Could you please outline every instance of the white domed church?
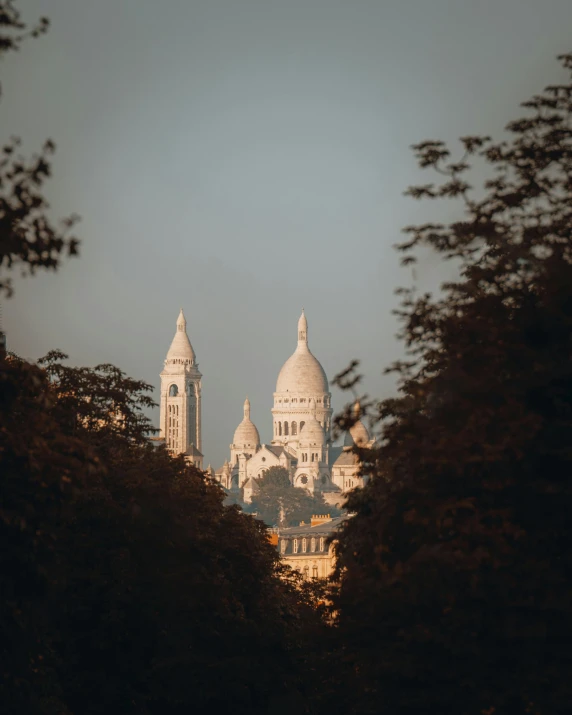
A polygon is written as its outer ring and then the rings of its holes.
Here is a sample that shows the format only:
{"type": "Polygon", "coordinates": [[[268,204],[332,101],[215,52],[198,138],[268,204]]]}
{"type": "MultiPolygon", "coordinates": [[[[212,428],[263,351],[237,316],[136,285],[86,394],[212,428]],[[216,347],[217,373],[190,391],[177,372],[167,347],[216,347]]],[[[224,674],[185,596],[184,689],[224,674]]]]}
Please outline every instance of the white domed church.
{"type": "Polygon", "coordinates": [[[352,488],[363,486],[363,478],[359,473],[359,461],[352,449],[354,442],[364,447],[372,444],[365,425],[359,420],[347,435],[343,447],[332,446],[331,436],[332,417],[331,396],[327,377],[322,366],[309,348],[307,319],[303,311],[298,322],[296,349],[284,364],[278,375],[272,410],[272,439],[270,444],[261,444],[258,430],[251,419],[249,399],[245,401],[243,419],[236,429],[230,449],[230,460],[214,473],[215,479],[228,491],[244,490],[244,502],[250,502],[257,488],[257,481],[269,467],[280,466],[288,470],[293,486],[305,489],[311,493],[321,492],[329,503],[339,503],[342,494],[352,488]]]}
{"type": "MultiPolygon", "coordinates": [[[[359,419],[347,434],[342,447],[333,446],[331,438],[332,408],[328,380],[321,364],[310,350],[308,342],[308,323],[303,310],[298,322],[297,347],[279,371],[272,411],[272,439],[270,444],[261,444],[259,432],[251,418],[250,401],[245,399],[242,420],[236,428],[230,448],[230,459],[216,472],[209,467],[206,472],[230,493],[243,493],[244,502],[250,502],[257,489],[257,480],[272,466],[284,467],[288,472],[293,486],[305,489],[311,493],[321,492],[328,503],[341,505],[345,491],[364,485],[358,458],[352,449],[355,444],[365,448],[373,444],[365,426],[359,419]]],[[[168,449],[177,454],[184,453],[191,462],[202,469],[201,436],[201,377],[195,355],[186,331],[186,321],[182,309],[177,322],[177,329],[161,374],[161,413],[159,441],[164,441],[168,449]]]]}

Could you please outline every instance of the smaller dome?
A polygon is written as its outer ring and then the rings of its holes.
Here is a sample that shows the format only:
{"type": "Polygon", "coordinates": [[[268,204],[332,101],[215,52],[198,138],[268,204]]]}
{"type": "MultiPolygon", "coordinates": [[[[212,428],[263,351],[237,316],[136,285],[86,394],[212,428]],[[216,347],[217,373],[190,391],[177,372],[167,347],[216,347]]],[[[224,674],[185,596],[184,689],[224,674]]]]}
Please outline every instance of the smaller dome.
{"type": "Polygon", "coordinates": [[[366,427],[359,419],[350,429],[346,434],[344,440],[344,447],[353,447],[354,444],[359,447],[366,447],[370,440],[370,436],[366,427]]]}
{"type": "Polygon", "coordinates": [[[260,439],[258,430],[250,418],[250,403],[247,397],[244,404],[244,416],[242,422],[240,423],[235,431],[233,439],[233,445],[238,446],[260,446],[260,439]]]}
{"type": "Polygon", "coordinates": [[[303,443],[307,442],[312,443],[323,444],[325,441],[325,434],[321,425],[315,416],[311,416],[306,422],[300,433],[300,442],[303,443]]]}

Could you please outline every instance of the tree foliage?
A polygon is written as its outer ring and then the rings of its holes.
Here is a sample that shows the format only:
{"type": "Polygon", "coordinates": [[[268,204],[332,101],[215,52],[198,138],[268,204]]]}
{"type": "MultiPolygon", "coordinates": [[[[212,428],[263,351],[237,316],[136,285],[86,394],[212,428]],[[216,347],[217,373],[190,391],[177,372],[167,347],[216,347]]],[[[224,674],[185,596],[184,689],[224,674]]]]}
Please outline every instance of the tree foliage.
{"type": "MultiPolygon", "coordinates": [[[[572,479],[572,84],[552,85],[524,105],[527,116],[508,125],[509,139],[497,143],[488,137],[462,137],[464,156],[455,162],[443,142],[427,141],[414,147],[420,166],[435,171],[440,181],[409,190],[414,198],[462,201],[465,217],[455,222],[407,227],[408,240],[400,246],[405,263],[415,259],[415,248],[427,245],[460,267],[459,279],[448,284],[438,297],[406,291],[400,312],[408,359],[394,365],[401,394],[378,405],[383,437],[368,466],[375,476],[365,489],[350,496],[348,507],[354,514],[340,537],[338,574],[342,588],[334,601],[343,649],[341,660],[350,664],[356,687],[348,691],[347,713],[407,713],[545,715],[568,712],[572,701],[570,640],[572,636],[572,479]],[[481,190],[474,192],[468,177],[475,162],[484,162],[493,171],[481,190]]],[[[560,58],[565,69],[572,72],[572,54],[560,58]]]]}
{"type": "Polygon", "coordinates": [[[16,9],[12,0],[3,0],[0,3],[0,60],[6,52],[18,50],[22,42],[29,37],[37,37],[48,30],[49,24],[49,20],[45,17],[40,18],[36,25],[31,27],[24,22],[20,12],[16,9]]]}
{"type": "MultiPolygon", "coordinates": [[[[112,365],[76,369],[65,364],[65,355],[55,350],[33,366],[13,356],[0,355],[0,585],[1,693],[2,712],[44,715],[109,713],[166,714],[221,712],[252,713],[307,711],[308,684],[317,671],[308,654],[323,628],[317,590],[281,566],[264,526],[235,507],[223,506],[223,491],[181,458],[172,458],[164,448],[154,448],[146,438],[153,430],[141,410],[152,405],[148,384],[129,378],[112,365]]],[[[27,160],[18,154],[19,138],[5,143],[0,160],[0,269],[57,269],[63,256],[77,254],[77,242],[70,234],[74,217],[57,226],[51,222],[43,191],[55,145],[49,140],[39,154],[27,160]]],[[[47,30],[47,19],[30,29],[9,0],[0,0],[0,59],[28,38],[47,30]]],[[[11,293],[10,280],[0,275],[0,292],[11,293]]]]}
{"type": "MultiPolygon", "coordinates": [[[[5,140],[0,149],[0,294],[12,295],[11,279],[1,273],[19,266],[23,275],[32,274],[39,268],[57,270],[63,256],[75,256],[78,252],[78,240],[70,233],[78,218],[73,215],[55,225],[49,214],[49,205],[42,191],[46,181],[51,175],[51,158],[55,150],[53,141],[47,140],[39,152],[28,159],[20,153],[20,137],[13,137],[5,140]]],[[[42,17],[35,26],[28,26],[10,0],[0,0],[0,62],[8,52],[17,51],[26,37],[37,37],[48,29],[49,21],[42,17]]]]}
{"type": "Polygon", "coordinates": [[[0,513],[2,609],[0,613],[3,673],[0,695],[4,712],[51,713],[165,713],[229,711],[249,713],[276,711],[281,700],[304,712],[303,693],[314,666],[307,666],[308,639],[323,628],[315,595],[284,571],[263,525],[235,507],[223,507],[223,491],[197,470],[144,440],[144,419],[137,413],[145,402],[146,385],[127,378],[114,368],[72,368],[61,363],[62,354],[52,353],[38,368],[12,357],[0,360],[0,442],[2,509],[0,513]],[[118,403],[124,420],[114,419],[118,403]]]}
{"type": "Polygon", "coordinates": [[[270,467],[258,482],[258,489],[253,496],[252,509],[260,519],[270,526],[296,526],[302,521],[309,522],[312,515],[329,513],[333,516],[337,516],[341,513],[339,509],[327,504],[320,493],[312,494],[303,489],[292,486],[288,472],[284,467],[270,467]]]}

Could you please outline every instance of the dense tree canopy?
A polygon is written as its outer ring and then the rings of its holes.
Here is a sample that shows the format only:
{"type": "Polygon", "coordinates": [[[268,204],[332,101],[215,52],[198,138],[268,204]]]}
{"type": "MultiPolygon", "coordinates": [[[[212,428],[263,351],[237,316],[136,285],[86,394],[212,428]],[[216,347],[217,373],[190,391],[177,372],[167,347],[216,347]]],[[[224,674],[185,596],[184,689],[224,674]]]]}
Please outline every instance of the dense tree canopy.
{"type": "Polygon", "coordinates": [[[48,369],[31,366],[11,356],[0,361],[0,442],[2,505],[0,528],[3,545],[0,570],[3,598],[1,620],[3,675],[0,697],[7,712],[162,713],[229,711],[250,713],[274,711],[281,700],[298,708],[308,671],[301,666],[306,661],[310,635],[321,628],[312,593],[281,568],[276,551],[268,540],[264,526],[235,507],[223,507],[223,490],[206,480],[204,474],[146,441],[144,420],[138,412],[148,388],[107,365],[93,369],[67,367],[56,352],[41,361],[48,369]]]}
{"type": "MultiPolygon", "coordinates": [[[[496,143],[487,137],[463,137],[464,158],[454,162],[442,142],[428,141],[414,147],[421,166],[437,171],[441,183],[412,188],[412,197],[462,201],[465,218],[449,223],[408,227],[409,240],[400,247],[409,263],[417,246],[427,245],[460,267],[459,278],[436,297],[405,291],[401,314],[409,358],[393,366],[400,380],[400,396],[380,403],[381,444],[370,456],[374,477],[362,492],[352,494],[348,508],[357,514],[347,524],[339,542],[341,591],[335,601],[343,652],[340,659],[351,664],[357,683],[348,696],[345,712],[401,714],[407,713],[541,715],[569,712],[572,699],[570,642],[572,638],[572,267],[572,83],[550,87],[524,105],[527,116],[508,125],[509,139],[496,143]],[[475,160],[493,169],[482,190],[473,191],[467,177],[475,160]]],[[[561,58],[564,68],[572,72],[572,54],[561,58]]]]}
{"type": "Polygon", "coordinates": [[[304,489],[296,488],[291,485],[288,471],[282,467],[270,467],[264,474],[262,478],[258,480],[258,490],[254,493],[251,508],[257,515],[257,517],[270,526],[296,526],[302,521],[309,522],[312,515],[329,513],[333,516],[338,516],[341,512],[337,508],[326,504],[321,494],[312,495],[304,489]]]}
{"type": "MultiPolygon", "coordinates": [[[[316,669],[308,655],[323,628],[315,587],[304,584],[281,565],[263,524],[233,507],[224,507],[222,490],[207,480],[204,474],[149,442],[152,426],[141,410],[152,405],[147,384],[127,377],[113,365],[76,369],[65,364],[65,355],[54,350],[35,365],[0,353],[0,621],[1,659],[0,700],[2,712],[44,715],[104,713],[252,713],[307,712],[307,691],[316,669]]],[[[5,144],[0,161],[0,270],[57,268],[63,255],[77,253],[77,241],[68,235],[73,219],[57,227],[50,221],[42,188],[50,173],[49,158],[55,146],[48,141],[40,154],[27,161],[17,154],[18,138],[5,144]]],[[[48,28],[46,19],[30,29],[10,1],[0,0],[0,57],[48,28]]],[[[0,276],[0,292],[11,293],[7,273],[0,276]]]]}

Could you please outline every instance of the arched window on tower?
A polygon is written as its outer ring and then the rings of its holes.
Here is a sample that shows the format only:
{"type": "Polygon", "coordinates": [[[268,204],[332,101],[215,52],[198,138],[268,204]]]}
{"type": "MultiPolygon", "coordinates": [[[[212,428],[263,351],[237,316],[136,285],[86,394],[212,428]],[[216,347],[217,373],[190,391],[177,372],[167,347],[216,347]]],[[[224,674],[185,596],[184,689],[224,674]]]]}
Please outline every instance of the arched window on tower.
{"type": "Polygon", "coordinates": [[[282,434],[282,423],[280,422],[278,422],[278,433],[280,437],[282,434]]]}
{"type": "Polygon", "coordinates": [[[287,436],[288,436],[289,432],[288,427],[288,423],[286,420],[284,423],[284,435],[287,436]]]}
{"type": "Polygon", "coordinates": [[[297,423],[294,421],[293,420],[291,427],[291,434],[293,435],[297,435],[297,423]]]}
{"type": "Polygon", "coordinates": [[[301,432],[305,424],[304,420],[303,422],[302,420],[300,423],[300,432],[301,432]]]}
{"type": "Polygon", "coordinates": [[[169,396],[174,397],[178,395],[178,389],[177,385],[174,385],[174,384],[170,386],[169,391],[169,396]]]}

